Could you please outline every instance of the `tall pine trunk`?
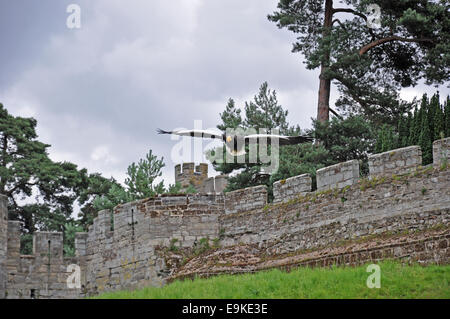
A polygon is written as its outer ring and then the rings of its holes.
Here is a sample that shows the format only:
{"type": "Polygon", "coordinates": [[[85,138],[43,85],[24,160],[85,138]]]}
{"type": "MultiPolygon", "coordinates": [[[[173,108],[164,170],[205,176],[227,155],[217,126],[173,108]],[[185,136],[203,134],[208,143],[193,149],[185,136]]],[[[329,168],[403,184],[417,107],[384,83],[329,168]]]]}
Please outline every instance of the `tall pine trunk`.
{"type": "MultiPolygon", "coordinates": [[[[329,104],[331,83],[331,79],[327,78],[325,74],[329,66],[330,54],[329,48],[324,56],[323,60],[321,64],[321,70],[319,78],[320,79],[318,97],[318,103],[317,120],[322,123],[329,120],[329,104]]],[[[333,7],[333,0],[326,0],[325,5],[325,13],[324,26],[323,37],[326,38],[330,34],[332,25],[333,7]]]]}

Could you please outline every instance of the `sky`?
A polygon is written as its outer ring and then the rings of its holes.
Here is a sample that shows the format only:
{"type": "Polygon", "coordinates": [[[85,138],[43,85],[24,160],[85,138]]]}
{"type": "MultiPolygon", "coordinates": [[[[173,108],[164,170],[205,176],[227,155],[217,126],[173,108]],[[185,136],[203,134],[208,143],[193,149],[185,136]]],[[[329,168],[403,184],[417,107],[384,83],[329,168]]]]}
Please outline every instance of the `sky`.
{"type": "MultiPolygon", "coordinates": [[[[50,144],[50,157],[56,161],[69,161],[92,172],[100,172],[106,177],[112,176],[123,183],[128,165],[144,157],[150,149],[167,163],[162,176],[166,184],[174,182],[174,166],[181,161],[201,161],[186,152],[184,157],[174,156],[174,146],[179,142],[166,135],[156,135],[156,129],[192,128],[200,123],[203,129],[214,128],[220,121],[219,113],[223,111],[229,98],[233,98],[239,107],[254,97],[264,80],[277,92],[279,103],[289,112],[288,121],[308,129],[316,113],[319,70],[306,70],[300,54],[290,53],[296,36],[286,30],[280,30],[266,16],[276,10],[277,0],[150,0],[39,0],[0,0],[0,38],[2,42],[0,53],[0,102],[15,116],[34,117],[38,122],[37,130],[40,141],[50,144]],[[66,21],[71,13],[66,12],[67,6],[72,3],[80,6],[81,28],[67,28],[66,21]]],[[[426,92],[433,94],[437,89],[421,85],[401,92],[402,97],[409,100],[426,92]]],[[[337,92],[332,89],[331,104],[337,99],[337,92]]],[[[448,90],[441,90],[441,94],[449,94],[448,90]]],[[[209,144],[204,142],[202,150],[209,144]]]]}

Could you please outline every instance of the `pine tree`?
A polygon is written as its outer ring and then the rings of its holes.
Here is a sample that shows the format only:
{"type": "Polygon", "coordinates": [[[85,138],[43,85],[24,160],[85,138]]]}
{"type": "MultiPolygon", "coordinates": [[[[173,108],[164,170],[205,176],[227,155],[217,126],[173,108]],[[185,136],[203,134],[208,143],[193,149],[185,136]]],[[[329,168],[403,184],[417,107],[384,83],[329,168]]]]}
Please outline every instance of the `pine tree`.
{"type": "Polygon", "coordinates": [[[422,124],[418,143],[421,148],[422,152],[422,161],[424,165],[430,164],[432,161],[432,144],[431,135],[429,127],[428,113],[424,110],[420,119],[422,124]]]}
{"type": "Polygon", "coordinates": [[[228,129],[235,129],[242,125],[242,123],[241,110],[235,106],[235,104],[234,100],[230,98],[223,113],[220,113],[221,121],[222,119],[222,124],[217,125],[217,126],[220,130],[225,132],[228,129]]]}
{"type": "Polygon", "coordinates": [[[375,153],[379,153],[383,152],[383,140],[384,134],[383,129],[380,129],[378,132],[378,134],[375,147],[375,153]]]}
{"type": "Polygon", "coordinates": [[[428,105],[427,106],[427,113],[429,125],[431,139],[432,138],[434,137],[434,130],[436,115],[437,110],[439,107],[439,94],[437,91],[431,98],[428,105]]]}
{"type": "Polygon", "coordinates": [[[398,119],[406,110],[402,108],[397,94],[402,87],[414,86],[421,79],[426,79],[429,84],[437,84],[447,81],[449,77],[449,57],[448,6],[446,1],[407,0],[402,1],[332,0],[279,0],[277,10],[268,16],[269,20],[275,22],[279,28],[285,28],[295,33],[295,41],[292,51],[301,53],[305,58],[305,64],[308,69],[320,68],[318,110],[317,120],[323,122],[329,120],[329,100],[331,84],[337,84],[343,98],[338,100],[349,107],[360,106],[367,117],[380,118],[380,123],[397,124],[398,119]],[[382,13],[380,25],[374,30],[368,26],[369,19],[366,14],[369,4],[379,4],[382,13]],[[389,75],[390,81],[383,80],[389,75]]]}
{"type": "MultiPolygon", "coordinates": [[[[409,145],[417,145],[418,143],[420,131],[421,124],[420,115],[420,111],[421,110],[416,107],[414,111],[414,116],[413,114],[412,122],[410,128],[409,145]]],[[[426,96],[425,94],[422,100],[422,104],[423,104],[423,100],[427,97],[426,96]]]]}
{"type": "Polygon", "coordinates": [[[433,132],[434,132],[433,140],[437,140],[441,138],[441,135],[445,134],[445,130],[444,123],[445,120],[443,111],[442,110],[441,106],[438,102],[436,109],[435,108],[434,119],[435,117],[434,124],[434,128],[433,132]]]}
{"type": "Polygon", "coordinates": [[[408,134],[409,136],[408,122],[409,118],[404,116],[402,116],[399,121],[398,128],[398,142],[397,147],[403,147],[407,146],[408,142],[407,144],[408,134]]]}
{"type": "Polygon", "coordinates": [[[402,140],[403,147],[409,146],[410,145],[409,143],[410,135],[410,131],[412,124],[412,119],[413,121],[412,115],[409,111],[406,120],[406,127],[405,132],[406,130],[406,134],[403,138],[403,142],[402,140]]]}
{"type": "Polygon", "coordinates": [[[450,137],[450,96],[447,96],[447,98],[444,109],[445,117],[444,125],[445,127],[445,137],[450,137]]]}

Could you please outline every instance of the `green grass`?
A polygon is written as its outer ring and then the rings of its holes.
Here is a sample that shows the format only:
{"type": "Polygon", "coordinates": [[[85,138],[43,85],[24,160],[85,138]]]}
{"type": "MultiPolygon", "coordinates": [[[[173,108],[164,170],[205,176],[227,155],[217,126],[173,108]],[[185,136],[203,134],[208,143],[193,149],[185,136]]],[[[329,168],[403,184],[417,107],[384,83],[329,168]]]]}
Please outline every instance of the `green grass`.
{"type": "Polygon", "coordinates": [[[180,281],[176,281],[161,288],[150,287],[133,291],[121,291],[103,294],[94,298],[119,299],[156,299],[160,298],[173,299],[185,298],[189,299],[208,298],[218,299],[223,298],[237,299],[242,298],[396,298],[450,298],[449,282],[450,278],[450,265],[443,266],[433,265],[425,267],[418,265],[403,265],[399,262],[385,261],[377,264],[381,266],[381,288],[368,288],[366,284],[367,278],[371,273],[366,272],[367,265],[358,267],[307,268],[303,267],[293,270],[288,273],[275,269],[254,274],[230,275],[222,275],[205,279],[199,279],[180,281]]]}

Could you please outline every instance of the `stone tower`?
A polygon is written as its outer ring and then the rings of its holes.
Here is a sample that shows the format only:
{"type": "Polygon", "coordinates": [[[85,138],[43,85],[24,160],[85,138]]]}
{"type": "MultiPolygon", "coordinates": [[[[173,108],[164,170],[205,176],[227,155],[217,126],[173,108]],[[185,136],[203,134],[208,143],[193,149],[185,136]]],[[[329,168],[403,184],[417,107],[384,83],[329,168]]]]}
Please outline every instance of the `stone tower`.
{"type": "Polygon", "coordinates": [[[191,185],[199,192],[204,192],[205,182],[208,177],[208,164],[204,163],[200,163],[196,167],[194,163],[182,163],[184,164],[179,164],[175,166],[175,182],[180,183],[182,187],[182,191],[185,191],[188,186],[191,185]]]}

